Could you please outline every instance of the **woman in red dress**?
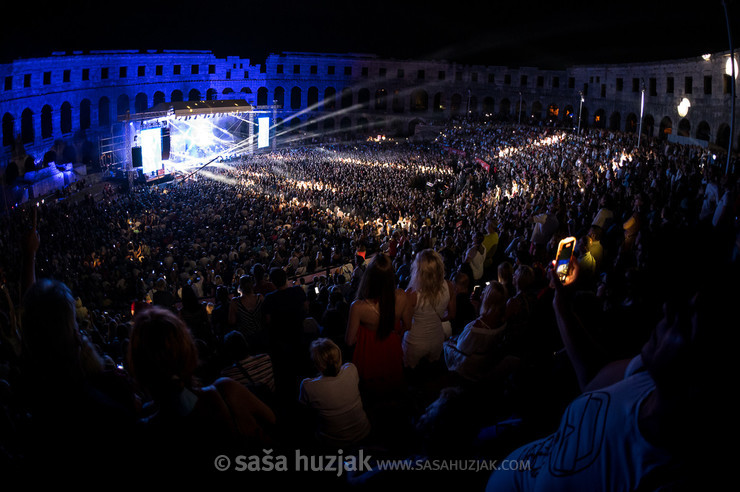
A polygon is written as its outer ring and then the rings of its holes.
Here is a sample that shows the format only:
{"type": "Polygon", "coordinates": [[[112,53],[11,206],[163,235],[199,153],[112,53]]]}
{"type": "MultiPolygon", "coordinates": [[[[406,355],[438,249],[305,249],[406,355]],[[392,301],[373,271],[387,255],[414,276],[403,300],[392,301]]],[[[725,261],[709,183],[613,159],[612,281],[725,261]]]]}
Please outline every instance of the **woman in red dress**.
{"type": "Polygon", "coordinates": [[[356,300],[351,304],[345,338],[348,347],[354,347],[353,362],[359,372],[361,388],[367,392],[376,394],[392,392],[403,388],[403,354],[401,342],[403,333],[411,325],[406,308],[407,300],[405,292],[397,286],[391,259],[385,254],[378,254],[369,263],[360,283],[356,300]]]}

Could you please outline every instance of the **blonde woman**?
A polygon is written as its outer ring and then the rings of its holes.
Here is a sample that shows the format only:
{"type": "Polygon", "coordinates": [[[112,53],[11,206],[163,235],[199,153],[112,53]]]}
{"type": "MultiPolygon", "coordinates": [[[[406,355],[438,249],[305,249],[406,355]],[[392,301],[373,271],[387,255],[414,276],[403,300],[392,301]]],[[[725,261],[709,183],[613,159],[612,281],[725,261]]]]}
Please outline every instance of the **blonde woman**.
{"type": "Polygon", "coordinates": [[[317,434],[319,441],[327,445],[344,446],[358,443],[370,434],[370,423],[364,410],[359,387],[360,379],[356,366],[350,362],[343,364],[340,348],[328,338],[320,338],[312,342],[310,349],[311,358],[319,373],[317,377],[304,379],[301,384],[299,400],[317,412],[319,419],[317,434]]]}
{"type": "Polygon", "coordinates": [[[404,365],[408,368],[415,368],[423,359],[433,363],[440,358],[445,337],[443,322],[454,319],[455,313],[455,291],[450,281],[445,279],[444,265],[441,255],[432,249],[425,249],[417,254],[411,268],[411,276],[407,292],[408,300],[405,318],[410,320],[410,329],[405,334],[403,340],[404,365]]]}

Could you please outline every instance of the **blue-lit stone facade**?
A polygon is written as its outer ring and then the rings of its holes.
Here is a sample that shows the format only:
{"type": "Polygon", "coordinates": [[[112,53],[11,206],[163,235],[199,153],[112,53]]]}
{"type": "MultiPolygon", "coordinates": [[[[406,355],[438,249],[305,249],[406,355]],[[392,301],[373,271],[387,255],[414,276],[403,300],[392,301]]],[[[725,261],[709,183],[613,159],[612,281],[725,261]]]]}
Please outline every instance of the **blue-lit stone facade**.
{"type": "Polygon", "coordinates": [[[302,138],[375,134],[411,135],[417,125],[455,116],[489,114],[515,121],[576,126],[580,115],[581,126],[635,132],[641,127],[646,137],[684,136],[726,148],[730,138],[731,77],[724,72],[729,53],[718,53],[711,56],[644,64],[574,67],[559,71],[523,67],[473,66],[437,61],[383,59],[365,54],[282,53],[269,56],[264,64],[252,64],[249,59],[233,56],[219,57],[209,51],[149,51],[128,51],[56,53],[44,58],[20,59],[0,66],[0,117],[2,121],[1,169],[11,160],[39,159],[52,149],[61,161],[98,165],[101,141],[115,134],[123,116],[146,111],[161,102],[218,99],[242,99],[258,107],[276,106],[276,120],[288,128],[277,134],[298,134],[302,138]],[[691,103],[689,114],[680,117],[676,107],[685,96],[691,103]],[[644,116],[640,121],[640,107],[643,90],[645,95],[644,116]]]}

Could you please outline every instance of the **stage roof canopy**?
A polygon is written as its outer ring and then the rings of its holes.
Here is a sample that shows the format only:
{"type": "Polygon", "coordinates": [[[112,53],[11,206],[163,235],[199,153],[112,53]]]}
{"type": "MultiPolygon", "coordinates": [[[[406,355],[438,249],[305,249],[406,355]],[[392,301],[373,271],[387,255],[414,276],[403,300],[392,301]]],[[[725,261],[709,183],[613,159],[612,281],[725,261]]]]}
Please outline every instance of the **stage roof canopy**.
{"type": "Polygon", "coordinates": [[[244,100],[209,100],[207,101],[186,101],[164,102],[157,105],[141,113],[123,115],[119,116],[119,121],[146,121],[170,117],[181,118],[194,116],[215,115],[224,115],[232,113],[242,113],[254,111],[254,107],[244,100]]]}

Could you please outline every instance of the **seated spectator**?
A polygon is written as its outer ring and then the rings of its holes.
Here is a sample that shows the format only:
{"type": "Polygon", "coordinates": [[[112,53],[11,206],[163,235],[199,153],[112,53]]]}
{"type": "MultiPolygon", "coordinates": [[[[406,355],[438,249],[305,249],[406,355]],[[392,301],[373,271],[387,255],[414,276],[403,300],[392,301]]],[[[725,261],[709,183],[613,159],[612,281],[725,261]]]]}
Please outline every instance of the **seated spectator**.
{"type": "Polygon", "coordinates": [[[713,404],[727,386],[732,364],[730,352],[735,350],[736,343],[729,343],[728,333],[721,328],[738,305],[731,283],[738,269],[710,260],[709,272],[698,271],[690,284],[678,281],[681,273],[671,275],[668,269],[658,269],[667,292],[663,315],[638,355],[630,359],[607,361],[604,348],[595,343],[594,327],[583,326],[571,307],[573,291],[550,272],[550,280],[556,291],[553,301],[558,327],[582,392],[566,409],[557,430],[549,436],[522,446],[506,458],[512,460],[530,460],[527,470],[499,470],[492,473],[487,487],[488,491],[549,489],[576,490],[588,487],[604,490],[693,490],[706,487],[721,487],[721,476],[690,466],[708,449],[715,449],[734,420],[726,406],[713,404]],[[685,425],[703,414],[710,416],[699,425],[685,425]]]}
{"type": "Polygon", "coordinates": [[[352,363],[342,363],[341,349],[333,342],[325,337],[313,341],[310,348],[311,358],[320,374],[316,377],[304,379],[301,384],[299,400],[318,413],[318,428],[316,434],[321,443],[339,448],[358,444],[370,434],[370,423],[364,410],[359,388],[359,377],[357,369],[352,363]]]}
{"type": "Polygon", "coordinates": [[[136,315],[130,342],[129,361],[132,375],[150,399],[150,406],[143,420],[142,461],[160,469],[165,465],[172,470],[211,470],[213,454],[261,448],[272,444],[271,429],[275,422],[275,415],[263,402],[241,384],[229,378],[219,378],[210,386],[196,387],[193,376],[199,361],[194,339],[187,327],[179,317],[161,307],[151,307],[136,315]]]}
{"type": "Polygon", "coordinates": [[[264,400],[275,391],[275,384],[271,359],[267,353],[259,353],[250,348],[246,339],[242,333],[236,330],[232,330],[224,336],[223,354],[226,365],[220,375],[234,380],[240,383],[264,400]]]}
{"type": "Polygon", "coordinates": [[[493,371],[503,361],[505,354],[501,350],[505,328],[506,295],[504,286],[498,282],[491,282],[486,288],[483,293],[479,316],[468,324],[460,335],[445,342],[444,349],[445,360],[448,370],[453,371],[465,379],[471,381],[477,381],[494,377],[493,371]]]}

